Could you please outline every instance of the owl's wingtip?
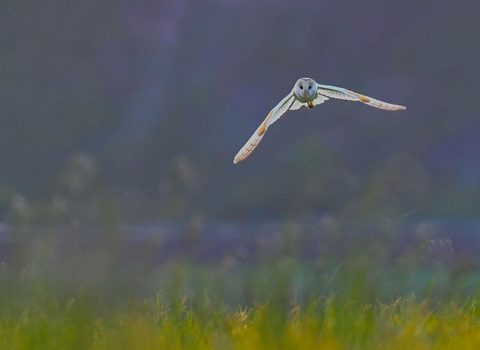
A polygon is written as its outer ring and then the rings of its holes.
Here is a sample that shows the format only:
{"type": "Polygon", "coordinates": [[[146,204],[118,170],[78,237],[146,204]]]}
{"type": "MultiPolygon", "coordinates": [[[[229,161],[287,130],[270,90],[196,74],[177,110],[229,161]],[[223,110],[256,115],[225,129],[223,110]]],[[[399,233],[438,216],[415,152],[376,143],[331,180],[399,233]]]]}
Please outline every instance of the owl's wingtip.
{"type": "Polygon", "coordinates": [[[394,108],[390,109],[393,111],[398,111],[405,110],[406,108],[405,106],[399,105],[394,105],[394,108]]]}

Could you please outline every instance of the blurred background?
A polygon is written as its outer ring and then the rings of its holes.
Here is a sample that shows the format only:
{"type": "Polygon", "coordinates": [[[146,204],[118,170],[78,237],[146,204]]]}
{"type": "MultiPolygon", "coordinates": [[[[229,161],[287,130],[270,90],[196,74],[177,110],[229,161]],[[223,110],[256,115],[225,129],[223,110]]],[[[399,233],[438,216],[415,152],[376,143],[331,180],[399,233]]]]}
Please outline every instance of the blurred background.
{"type": "MultiPolygon", "coordinates": [[[[104,1],[51,1],[23,4],[8,0],[0,3],[0,203],[3,270],[8,271],[34,271],[96,285],[114,270],[121,273],[117,281],[135,281],[135,288],[146,290],[138,281],[169,270],[158,267],[180,262],[214,262],[221,272],[264,261],[302,261],[323,276],[328,285],[349,256],[412,271],[413,266],[432,271],[443,270],[447,282],[477,270],[480,201],[480,71],[477,66],[480,52],[480,2],[467,0],[459,4],[447,0],[277,1],[210,0],[104,1]],[[290,91],[297,78],[308,76],[320,83],[341,86],[384,101],[407,106],[407,111],[391,113],[356,103],[331,100],[316,109],[290,112],[270,129],[258,149],[246,160],[234,166],[233,157],[269,112],[290,91]]],[[[247,299],[250,292],[245,291],[239,299],[247,299]]]]}

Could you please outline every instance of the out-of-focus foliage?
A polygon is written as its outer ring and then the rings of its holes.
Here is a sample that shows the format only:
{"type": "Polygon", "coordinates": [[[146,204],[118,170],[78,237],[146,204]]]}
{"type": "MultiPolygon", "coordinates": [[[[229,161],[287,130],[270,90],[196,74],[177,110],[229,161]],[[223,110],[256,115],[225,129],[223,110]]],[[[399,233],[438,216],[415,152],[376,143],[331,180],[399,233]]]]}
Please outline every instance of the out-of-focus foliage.
{"type": "MultiPolygon", "coordinates": [[[[219,294],[214,298],[230,305],[249,305],[276,293],[277,287],[300,302],[309,299],[311,295],[321,293],[326,295],[340,291],[347,293],[352,285],[365,284],[372,298],[384,301],[407,296],[411,293],[429,297],[434,302],[456,294],[462,298],[476,291],[480,283],[478,252],[480,241],[477,224],[462,225],[425,221],[410,226],[384,219],[373,225],[343,224],[329,215],[307,226],[294,223],[252,225],[244,224],[209,224],[197,213],[188,223],[171,225],[144,225],[127,228],[118,228],[107,225],[102,229],[82,226],[78,221],[69,226],[38,229],[25,224],[6,231],[9,235],[28,239],[0,240],[0,283],[4,276],[8,282],[24,273],[45,281],[61,294],[70,295],[73,287],[81,286],[85,291],[97,292],[110,298],[151,296],[162,289],[169,298],[204,290],[219,294]],[[361,275],[364,281],[357,280],[361,275]]],[[[6,228],[2,226],[0,231],[2,239],[6,228]]]]}
{"type": "Polygon", "coordinates": [[[166,303],[161,292],[156,297],[130,303],[117,303],[116,309],[100,306],[87,294],[81,292],[65,302],[40,289],[25,302],[14,301],[3,308],[0,327],[1,343],[5,348],[26,349],[38,348],[53,349],[77,348],[88,349],[224,349],[228,348],[243,349],[335,349],[429,349],[476,348],[480,345],[477,300],[469,300],[463,304],[455,300],[450,300],[434,308],[429,307],[428,303],[419,301],[413,296],[386,303],[377,302],[367,303],[357,300],[342,300],[334,296],[318,297],[305,306],[299,306],[293,299],[288,307],[278,308],[274,300],[258,303],[251,307],[230,308],[213,303],[207,294],[185,298],[174,304],[166,303]]]}
{"type": "Polygon", "coordinates": [[[107,241],[94,233],[74,229],[69,240],[58,238],[68,236],[47,229],[36,241],[28,242],[29,251],[19,274],[12,261],[0,264],[0,343],[3,348],[30,349],[34,348],[133,349],[167,348],[172,349],[279,349],[386,349],[404,349],[408,347],[423,349],[477,348],[480,343],[478,302],[480,276],[459,252],[460,244],[439,236],[439,228],[427,223],[417,225],[408,239],[394,239],[386,229],[368,238],[351,228],[358,237],[343,237],[343,228],[326,218],[316,229],[304,230],[293,224],[276,227],[266,227],[263,234],[252,235],[233,245],[237,250],[227,249],[232,238],[228,233],[214,239],[217,245],[203,241],[209,237],[185,236],[169,242],[161,233],[149,238],[126,242],[118,238],[107,241]],[[201,261],[209,249],[217,251],[216,261],[201,261]],[[186,255],[178,254],[181,249],[194,253],[186,255]],[[315,242],[309,240],[313,235],[322,237],[315,242]]]}
{"type": "Polygon", "coordinates": [[[398,218],[410,212],[413,216],[478,217],[480,205],[480,101],[479,41],[475,34],[480,31],[480,2],[469,0],[459,4],[449,1],[311,1],[253,2],[233,0],[98,1],[64,2],[50,1],[23,5],[7,0],[0,5],[0,205],[8,220],[26,225],[66,222],[113,223],[143,220],[176,219],[202,215],[210,219],[308,218],[326,212],[351,220],[375,220],[380,217],[398,218]],[[319,82],[343,86],[384,100],[408,106],[406,112],[389,113],[353,103],[330,101],[312,111],[291,112],[273,127],[254,155],[234,167],[231,159],[268,112],[290,89],[297,78],[308,75],[319,82]]]}
{"type": "Polygon", "coordinates": [[[77,224],[64,227],[30,229],[28,222],[16,226],[16,233],[36,232],[27,239],[2,240],[0,246],[0,343],[6,348],[139,348],[230,348],[318,348],[319,344],[341,349],[354,347],[361,349],[414,346],[423,349],[461,346],[474,347],[478,344],[478,301],[480,282],[478,254],[478,224],[448,226],[429,221],[408,225],[385,220],[376,225],[345,225],[329,215],[307,226],[294,223],[253,225],[243,223],[207,225],[200,215],[193,215],[188,225],[158,225],[133,227],[128,230],[107,226],[102,230],[77,224]]]}

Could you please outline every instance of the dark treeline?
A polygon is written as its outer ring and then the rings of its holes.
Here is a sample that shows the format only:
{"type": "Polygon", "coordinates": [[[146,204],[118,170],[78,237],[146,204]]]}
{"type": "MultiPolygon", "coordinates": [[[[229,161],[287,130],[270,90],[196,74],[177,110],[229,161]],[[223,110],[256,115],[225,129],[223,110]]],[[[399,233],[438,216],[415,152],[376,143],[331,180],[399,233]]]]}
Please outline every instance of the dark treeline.
{"type": "Polygon", "coordinates": [[[105,224],[165,220],[221,220],[310,219],[325,213],[343,219],[369,222],[401,217],[474,218],[480,213],[480,99],[480,73],[477,64],[480,48],[478,39],[480,3],[472,0],[457,4],[447,1],[279,1],[252,2],[239,0],[178,1],[98,1],[94,0],[22,4],[8,0],[0,5],[0,204],[5,219],[24,225],[71,223],[105,224]],[[342,86],[386,101],[407,106],[407,111],[390,113],[354,103],[331,101],[310,111],[291,112],[272,128],[258,149],[246,161],[233,166],[232,158],[273,106],[289,92],[297,78],[308,75],[320,83],[342,86]]]}

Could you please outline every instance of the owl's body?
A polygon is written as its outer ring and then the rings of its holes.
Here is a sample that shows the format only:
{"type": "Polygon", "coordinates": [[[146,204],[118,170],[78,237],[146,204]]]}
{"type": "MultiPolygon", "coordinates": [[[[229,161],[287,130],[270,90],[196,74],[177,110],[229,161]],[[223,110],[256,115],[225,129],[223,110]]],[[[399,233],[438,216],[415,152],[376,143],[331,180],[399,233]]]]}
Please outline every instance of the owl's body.
{"type": "Polygon", "coordinates": [[[359,101],[373,107],[391,111],[404,110],[406,107],[383,102],[343,88],[327,85],[317,84],[313,79],[307,78],[301,78],[296,83],[292,90],[276,107],[272,109],[263,122],[247,142],[237,154],[234,159],[235,164],[243,160],[249,156],[258,145],[269,126],[277,120],[288,110],[296,110],[304,106],[311,109],[331,98],[353,101],[359,101]]]}

